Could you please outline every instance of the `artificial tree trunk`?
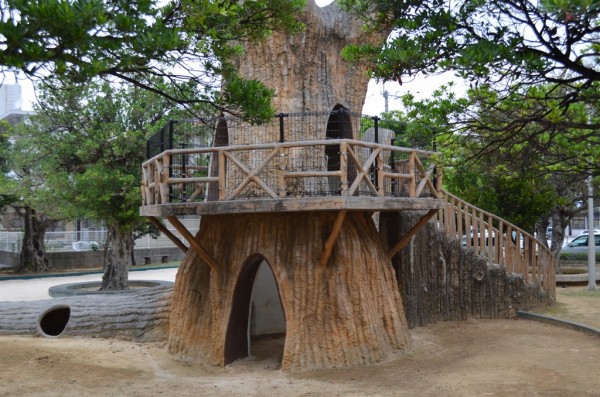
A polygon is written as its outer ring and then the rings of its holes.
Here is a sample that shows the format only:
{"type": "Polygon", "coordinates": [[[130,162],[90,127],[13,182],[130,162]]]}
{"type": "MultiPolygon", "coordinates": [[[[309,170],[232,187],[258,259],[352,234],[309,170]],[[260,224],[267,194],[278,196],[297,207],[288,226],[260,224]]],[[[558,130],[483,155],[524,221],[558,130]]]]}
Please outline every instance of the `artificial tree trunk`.
{"type": "Polygon", "coordinates": [[[323,251],[338,216],[336,212],[299,213],[204,216],[196,239],[218,264],[212,271],[207,263],[190,249],[178,272],[173,300],[169,346],[171,352],[186,359],[222,365],[247,355],[248,298],[252,290],[252,281],[258,264],[264,259],[272,270],[277,285],[286,323],[285,345],[281,365],[284,370],[293,371],[361,365],[380,361],[409,346],[410,338],[393,269],[379,240],[374,223],[368,213],[347,213],[328,261],[323,264],[323,251]]]}
{"type": "MultiPolygon", "coordinates": [[[[288,371],[360,365],[378,361],[407,346],[410,339],[392,266],[380,243],[371,216],[366,213],[348,213],[345,219],[336,212],[291,213],[203,216],[196,240],[214,259],[208,261],[189,251],[178,272],[171,319],[170,350],[177,355],[218,365],[226,364],[247,354],[247,332],[248,308],[253,278],[263,258],[271,267],[277,284],[286,321],[286,339],[281,366],[288,371]],[[330,234],[340,218],[344,221],[327,261],[324,248],[331,247],[330,234]]],[[[330,111],[343,108],[359,113],[362,109],[369,79],[366,66],[349,64],[340,55],[346,45],[383,41],[389,32],[366,33],[362,22],[341,11],[335,3],[321,9],[310,0],[298,17],[306,28],[295,36],[277,32],[258,42],[244,43],[246,53],[238,59],[237,68],[241,77],[260,80],[275,91],[274,106],[278,112],[289,113],[317,112],[315,122],[288,123],[285,128],[285,141],[336,138],[358,138],[358,118],[352,118],[351,133],[338,136],[329,133],[330,111]]],[[[264,126],[260,134],[229,134],[227,143],[231,145],[280,141],[279,123],[264,126]]],[[[288,158],[296,170],[301,170],[304,158],[326,157],[324,146],[305,147],[288,158]]],[[[236,176],[243,177],[240,171],[227,169],[227,186],[236,186],[236,176]]],[[[242,158],[238,159],[245,164],[261,163],[261,159],[242,158]]]]}
{"type": "Polygon", "coordinates": [[[150,341],[157,340],[165,340],[168,332],[168,324],[172,295],[172,287],[157,287],[153,288],[145,288],[125,294],[96,294],[31,301],[9,302],[2,302],[0,306],[0,335],[59,336],[40,329],[41,317],[57,306],[69,308],[69,317],[62,319],[64,331],[59,335],[130,339],[150,341]]]}
{"type": "Polygon", "coordinates": [[[318,7],[314,1],[308,1],[304,11],[297,18],[306,25],[303,31],[295,35],[276,32],[264,40],[245,44],[245,55],[239,59],[237,67],[241,77],[260,80],[269,87],[275,90],[274,105],[278,112],[329,112],[337,105],[341,105],[353,112],[361,112],[370,78],[365,65],[350,64],[341,57],[341,50],[349,44],[363,44],[384,41],[390,31],[382,31],[370,33],[365,31],[362,21],[342,11],[334,2],[323,8],[318,7]]]}
{"type": "Polygon", "coordinates": [[[15,269],[16,273],[31,272],[42,272],[50,269],[49,261],[45,249],[44,242],[45,230],[55,221],[47,219],[40,219],[34,209],[28,206],[16,208],[18,213],[23,217],[24,225],[24,233],[19,261],[15,269]]]}
{"type": "Polygon", "coordinates": [[[133,235],[130,230],[122,232],[118,225],[109,225],[107,244],[110,245],[106,252],[103,273],[101,290],[120,290],[128,288],[128,270],[129,258],[131,257],[134,246],[133,235]]]}

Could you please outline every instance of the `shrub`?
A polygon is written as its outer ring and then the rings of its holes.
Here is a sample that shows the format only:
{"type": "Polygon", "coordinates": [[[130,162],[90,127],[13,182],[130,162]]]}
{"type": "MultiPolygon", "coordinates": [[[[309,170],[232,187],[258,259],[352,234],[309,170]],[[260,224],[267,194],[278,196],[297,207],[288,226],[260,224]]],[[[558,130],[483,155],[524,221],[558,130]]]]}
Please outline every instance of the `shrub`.
{"type": "MultiPolygon", "coordinates": [[[[561,253],[560,256],[560,260],[571,261],[587,262],[588,257],[587,253],[561,253]]],[[[596,262],[600,264],[600,253],[596,251],[596,262]]]]}

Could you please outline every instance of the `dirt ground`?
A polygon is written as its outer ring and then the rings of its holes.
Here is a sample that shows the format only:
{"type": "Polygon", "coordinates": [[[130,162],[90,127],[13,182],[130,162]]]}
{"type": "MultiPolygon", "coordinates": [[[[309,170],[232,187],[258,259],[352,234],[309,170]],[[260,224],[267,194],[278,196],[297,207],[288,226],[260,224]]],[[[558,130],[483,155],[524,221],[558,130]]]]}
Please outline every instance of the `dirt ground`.
{"type": "MultiPolygon", "coordinates": [[[[475,320],[441,323],[411,330],[413,345],[411,350],[388,361],[367,367],[288,374],[276,369],[276,361],[268,355],[240,361],[224,368],[179,362],[166,351],[166,343],[144,343],[105,339],[70,338],[0,337],[0,396],[198,396],[482,396],[600,396],[600,338],[568,329],[526,320],[475,320]]],[[[600,293],[583,293],[582,288],[559,289],[557,312],[562,316],[573,314],[582,322],[599,321],[600,293]],[[577,307],[578,312],[572,313],[572,306],[577,307]]]]}

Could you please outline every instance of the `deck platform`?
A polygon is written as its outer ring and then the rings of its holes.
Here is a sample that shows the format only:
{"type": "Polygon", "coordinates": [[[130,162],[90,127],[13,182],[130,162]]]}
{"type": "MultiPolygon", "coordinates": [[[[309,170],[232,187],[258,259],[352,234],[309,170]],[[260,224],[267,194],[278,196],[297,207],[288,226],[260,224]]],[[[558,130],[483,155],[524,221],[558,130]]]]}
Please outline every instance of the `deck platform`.
{"type": "Polygon", "coordinates": [[[337,197],[321,197],[299,198],[239,200],[228,201],[174,203],[142,206],[140,210],[141,216],[158,217],[163,217],[185,215],[214,215],[252,213],[275,213],[313,211],[337,211],[341,210],[370,212],[424,210],[441,209],[445,204],[445,200],[430,197],[426,198],[386,197],[369,197],[339,196],[337,197]]]}
{"type": "Polygon", "coordinates": [[[144,216],[159,217],[190,215],[317,211],[366,211],[370,212],[441,209],[444,203],[441,187],[442,174],[435,161],[437,153],[348,139],[324,140],[248,145],[177,149],[168,149],[143,163],[142,202],[140,214],[144,216]]]}

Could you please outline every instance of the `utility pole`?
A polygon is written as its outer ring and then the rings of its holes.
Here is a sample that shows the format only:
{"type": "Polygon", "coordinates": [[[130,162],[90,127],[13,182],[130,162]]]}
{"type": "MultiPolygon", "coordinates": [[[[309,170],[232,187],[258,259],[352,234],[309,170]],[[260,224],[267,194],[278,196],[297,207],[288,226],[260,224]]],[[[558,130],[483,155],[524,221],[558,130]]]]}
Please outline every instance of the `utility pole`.
{"type": "Polygon", "coordinates": [[[597,289],[596,284],[595,241],[594,224],[594,206],[593,191],[592,176],[590,175],[588,179],[588,252],[588,283],[587,290],[594,291],[597,289]]]}
{"type": "Polygon", "coordinates": [[[387,113],[389,110],[389,94],[387,90],[385,88],[385,83],[381,86],[383,86],[383,90],[384,106],[384,111],[387,113]]]}

